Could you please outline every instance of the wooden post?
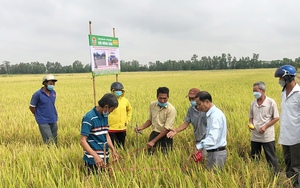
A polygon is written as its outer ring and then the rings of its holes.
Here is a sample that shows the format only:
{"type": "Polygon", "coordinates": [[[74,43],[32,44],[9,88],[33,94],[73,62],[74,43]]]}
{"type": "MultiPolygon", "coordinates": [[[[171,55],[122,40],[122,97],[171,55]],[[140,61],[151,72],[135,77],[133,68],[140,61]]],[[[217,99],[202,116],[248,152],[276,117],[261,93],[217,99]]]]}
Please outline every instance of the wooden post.
{"type": "MultiPolygon", "coordinates": [[[[136,159],[138,156],[138,133],[137,131],[136,133],[136,159]]],[[[136,123],[136,132],[137,130],[138,128],[138,123],[136,123]]]]}
{"type": "MultiPolygon", "coordinates": [[[[97,106],[96,95],[96,91],[95,80],[95,76],[92,72],[93,87],[94,101],[94,105],[97,106]]],[[[91,36],[92,32],[92,25],[91,27],[92,23],[93,22],[89,21],[89,31],[91,36]]]]}
{"type": "MultiPolygon", "coordinates": [[[[113,37],[115,37],[115,28],[113,28],[113,37]]],[[[118,83],[118,74],[116,74],[116,80],[118,83]]],[[[120,62],[119,65],[120,67],[120,62]]]]}
{"type": "Polygon", "coordinates": [[[115,37],[115,28],[113,28],[113,37],[115,37]]]}

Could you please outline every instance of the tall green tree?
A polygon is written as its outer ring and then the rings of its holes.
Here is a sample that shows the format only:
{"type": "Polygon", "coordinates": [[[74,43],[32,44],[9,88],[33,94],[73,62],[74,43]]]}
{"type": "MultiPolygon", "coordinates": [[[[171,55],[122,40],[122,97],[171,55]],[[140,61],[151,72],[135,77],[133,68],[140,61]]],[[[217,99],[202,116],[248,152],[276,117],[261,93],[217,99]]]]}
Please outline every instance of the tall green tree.
{"type": "Polygon", "coordinates": [[[83,65],[79,60],[75,60],[77,61],[73,62],[72,66],[73,64],[73,71],[79,73],[85,72],[84,71],[83,65]]]}
{"type": "Polygon", "coordinates": [[[2,66],[5,72],[4,74],[10,74],[10,72],[11,66],[9,61],[3,61],[2,66]]]}

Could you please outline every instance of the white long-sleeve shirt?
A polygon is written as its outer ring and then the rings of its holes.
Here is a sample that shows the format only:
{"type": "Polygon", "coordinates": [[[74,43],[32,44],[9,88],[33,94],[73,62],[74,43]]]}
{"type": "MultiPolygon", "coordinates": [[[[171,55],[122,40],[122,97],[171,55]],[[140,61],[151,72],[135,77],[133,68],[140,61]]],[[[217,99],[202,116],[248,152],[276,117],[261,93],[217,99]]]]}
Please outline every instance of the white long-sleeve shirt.
{"type": "Polygon", "coordinates": [[[279,144],[286,145],[294,145],[300,143],[300,91],[300,87],[297,83],[287,97],[286,94],[286,90],[283,91],[282,94],[281,110],[280,119],[280,129],[279,144]]]}
{"type": "Polygon", "coordinates": [[[217,148],[226,146],[227,142],[226,140],[227,128],[226,118],[223,112],[218,108],[214,105],[206,112],[207,120],[207,124],[206,137],[200,142],[196,144],[196,146],[198,150],[203,149],[209,150],[213,149],[217,149],[217,148]]]}

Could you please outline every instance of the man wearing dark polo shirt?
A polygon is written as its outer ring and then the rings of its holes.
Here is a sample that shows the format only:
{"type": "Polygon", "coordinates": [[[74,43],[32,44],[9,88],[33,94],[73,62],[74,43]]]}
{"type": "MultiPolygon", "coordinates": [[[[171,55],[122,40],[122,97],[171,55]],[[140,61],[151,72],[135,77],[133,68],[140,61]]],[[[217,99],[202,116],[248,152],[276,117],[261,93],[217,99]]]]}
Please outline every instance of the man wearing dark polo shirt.
{"type": "Polygon", "coordinates": [[[136,133],[137,132],[141,131],[147,128],[151,125],[152,125],[152,130],[153,130],[150,135],[147,145],[148,145],[148,153],[153,155],[154,149],[158,144],[162,148],[162,152],[166,154],[168,149],[171,149],[173,145],[173,139],[166,136],[169,130],[173,128],[175,120],[176,112],[175,108],[172,104],[168,102],[169,94],[169,89],[166,87],[159,87],[157,90],[157,100],[151,103],[150,106],[149,116],[147,120],[142,126],[135,129],[136,133]]]}
{"type": "Polygon", "coordinates": [[[195,142],[197,143],[199,142],[205,137],[207,124],[206,116],[205,112],[200,111],[200,110],[197,106],[195,99],[196,94],[200,92],[201,91],[197,88],[191,88],[189,91],[187,96],[189,100],[191,105],[188,109],[184,122],[178,128],[174,129],[172,129],[169,133],[168,131],[167,137],[172,138],[178,133],[186,129],[189,125],[191,123],[194,129],[194,134],[195,142]]]}
{"type": "Polygon", "coordinates": [[[37,123],[38,123],[40,132],[42,137],[45,144],[49,144],[52,143],[57,144],[57,130],[58,132],[57,122],[58,118],[56,109],[55,104],[56,97],[56,93],[54,89],[55,84],[57,80],[53,75],[49,74],[49,75],[44,76],[42,80],[43,87],[39,90],[34,93],[31,99],[29,108],[30,110],[34,115],[37,123]]]}

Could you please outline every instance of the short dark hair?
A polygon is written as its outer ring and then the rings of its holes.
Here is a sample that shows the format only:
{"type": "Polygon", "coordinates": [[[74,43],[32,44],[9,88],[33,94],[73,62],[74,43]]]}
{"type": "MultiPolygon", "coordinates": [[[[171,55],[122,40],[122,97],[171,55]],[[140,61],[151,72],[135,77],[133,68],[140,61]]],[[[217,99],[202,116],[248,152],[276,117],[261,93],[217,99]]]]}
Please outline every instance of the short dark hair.
{"type": "Polygon", "coordinates": [[[169,96],[169,89],[166,87],[159,87],[157,90],[157,98],[160,93],[167,94],[168,98],[169,96]]]}
{"type": "Polygon", "coordinates": [[[206,91],[200,91],[195,97],[195,98],[199,98],[200,101],[204,102],[206,100],[210,100],[208,101],[212,102],[212,96],[206,91]]]}
{"type": "Polygon", "coordinates": [[[116,108],[118,107],[118,101],[115,95],[114,95],[110,93],[106,93],[98,102],[98,105],[103,108],[106,105],[108,105],[109,108],[113,107],[116,108]]]}

